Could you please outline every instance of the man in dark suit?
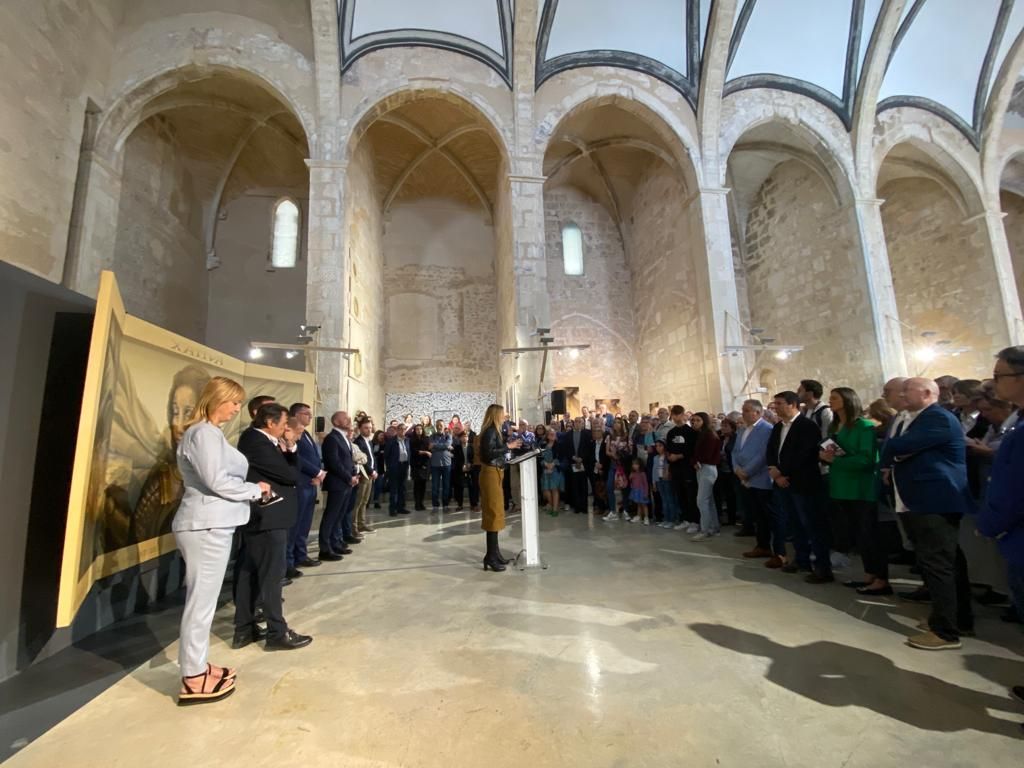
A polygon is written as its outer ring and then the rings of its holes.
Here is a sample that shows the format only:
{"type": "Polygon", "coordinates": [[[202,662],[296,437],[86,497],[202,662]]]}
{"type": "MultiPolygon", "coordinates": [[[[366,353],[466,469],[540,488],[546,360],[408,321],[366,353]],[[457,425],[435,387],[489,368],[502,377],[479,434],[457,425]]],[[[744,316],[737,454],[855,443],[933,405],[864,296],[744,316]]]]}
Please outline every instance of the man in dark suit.
{"type": "Polygon", "coordinates": [[[323,482],[323,487],[327,494],[326,508],[320,524],[319,534],[320,560],[340,561],[343,556],[352,552],[344,540],[346,534],[351,532],[351,519],[346,530],[344,516],[351,513],[351,499],[353,490],[360,480],[353,461],[351,446],[347,434],[351,424],[350,416],[344,411],[338,411],[331,416],[332,429],[325,437],[322,444],[323,461],[327,474],[323,482]]]}
{"type": "Polygon", "coordinates": [[[254,574],[267,621],[266,650],[302,648],[313,639],[290,630],[283,616],[282,585],[286,569],[286,548],[289,529],[293,527],[297,518],[297,453],[295,444],[286,436],[288,413],[285,407],[271,401],[259,407],[251,427],[241,435],[238,448],[249,462],[247,481],[269,483],[273,492],[270,501],[252,502],[249,523],[241,529],[245,543],[243,560],[240,566],[236,597],[235,628],[232,648],[240,648],[260,638],[255,619],[257,593],[252,588],[254,574]]]}
{"type": "MultiPolygon", "coordinates": [[[[821,508],[821,485],[823,481],[819,466],[821,435],[819,426],[799,412],[799,397],[794,391],[784,391],[774,396],[774,406],[781,420],[773,428],[767,447],[766,461],[774,486],[773,535],[784,541],[787,525],[791,521],[794,534],[795,562],[781,565],[782,570],[789,573],[805,571],[810,573],[806,580],[810,583],[824,583],[834,581],[831,565],[829,523],[826,509],[821,508]],[[811,562],[812,552],[814,556],[813,569],[811,562]]],[[[768,560],[770,567],[780,567],[779,558],[768,560]]]]}
{"type": "MultiPolygon", "coordinates": [[[[904,383],[904,399],[908,416],[900,433],[892,436],[884,443],[880,464],[885,478],[894,485],[896,505],[915,547],[916,560],[932,599],[932,610],[925,633],[908,638],[907,643],[913,647],[928,650],[960,649],[960,630],[971,629],[962,625],[973,620],[969,607],[969,590],[960,589],[958,596],[956,564],[960,519],[973,508],[967,481],[965,436],[958,419],[938,403],[939,387],[933,380],[912,377],[904,383]],[[958,604],[967,600],[967,607],[958,604]]],[[[960,580],[967,583],[966,570],[960,580]]]]}
{"type": "Polygon", "coordinates": [[[556,457],[560,462],[566,481],[566,488],[570,503],[578,515],[587,513],[588,493],[588,476],[593,472],[594,462],[594,444],[592,434],[584,428],[584,419],[578,416],[573,422],[573,430],[561,434],[556,444],[556,457]]]}
{"type": "Polygon", "coordinates": [[[287,572],[289,579],[303,575],[299,568],[311,568],[321,565],[320,561],[309,557],[307,542],[313,519],[317,490],[326,474],[322,467],[322,459],[319,446],[314,438],[306,431],[312,420],[312,412],[309,405],[302,403],[294,403],[289,410],[290,417],[297,419],[300,430],[298,434],[297,449],[299,477],[298,488],[298,514],[296,523],[289,533],[287,572]]]}
{"type": "Polygon", "coordinates": [[[409,469],[410,453],[410,444],[406,434],[406,424],[399,423],[396,427],[396,435],[386,442],[384,450],[384,458],[389,489],[389,517],[395,517],[400,514],[410,514],[404,507],[405,501],[405,487],[409,469]]]}

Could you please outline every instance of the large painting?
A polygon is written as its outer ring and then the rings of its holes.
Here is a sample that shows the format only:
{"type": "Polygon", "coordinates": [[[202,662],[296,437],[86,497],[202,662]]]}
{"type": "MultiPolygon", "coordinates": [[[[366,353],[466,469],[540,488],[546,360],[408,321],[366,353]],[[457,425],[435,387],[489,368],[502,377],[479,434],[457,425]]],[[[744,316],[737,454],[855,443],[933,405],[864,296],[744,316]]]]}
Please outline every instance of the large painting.
{"type": "MultiPolygon", "coordinates": [[[[104,273],[98,300],[79,429],[66,535],[58,626],[67,626],[95,581],[175,549],[171,523],[185,489],[176,462],[176,450],[205,385],[213,375],[229,376],[243,384],[249,396],[266,393],[286,405],[299,401],[309,402],[313,390],[311,374],[247,364],[124,313],[112,274],[104,273]]],[[[229,440],[235,441],[243,425],[241,416],[224,427],[229,440]]]]}

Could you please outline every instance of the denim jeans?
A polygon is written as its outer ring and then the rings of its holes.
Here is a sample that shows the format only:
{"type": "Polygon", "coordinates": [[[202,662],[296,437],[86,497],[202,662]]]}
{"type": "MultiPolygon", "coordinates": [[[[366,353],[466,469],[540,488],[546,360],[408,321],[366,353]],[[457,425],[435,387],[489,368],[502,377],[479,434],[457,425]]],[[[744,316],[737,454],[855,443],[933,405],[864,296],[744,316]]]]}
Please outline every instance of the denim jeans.
{"type": "Polygon", "coordinates": [[[716,466],[704,464],[697,470],[697,505],[700,512],[700,524],[701,532],[705,534],[715,534],[720,532],[720,522],[714,496],[714,486],[718,476],[718,470],[716,466]]]}
{"type": "Polygon", "coordinates": [[[432,506],[437,507],[442,505],[447,506],[451,499],[451,466],[442,466],[440,467],[431,467],[431,486],[432,506]]]}
{"type": "Polygon", "coordinates": [[[796,564],[802,568],[811,569],[811,558],[812,552],[815,560],[814,570],[821,574],[831,573],[831,565],[827,519],[825,510],[818,509],[819,495],[815,492],[804,493],[795,491],[791,488],[776,488],[777,505],[785,510],[785,516],[793,527],[796,564]]]}
{"type": "Polygon", "coordinates": [[[656,482],[657,491],[661,499],[664,521],[674,525],[678,523],[680,512],[674,489],[671,480],[665,479],[658,479],[656,482]]]}

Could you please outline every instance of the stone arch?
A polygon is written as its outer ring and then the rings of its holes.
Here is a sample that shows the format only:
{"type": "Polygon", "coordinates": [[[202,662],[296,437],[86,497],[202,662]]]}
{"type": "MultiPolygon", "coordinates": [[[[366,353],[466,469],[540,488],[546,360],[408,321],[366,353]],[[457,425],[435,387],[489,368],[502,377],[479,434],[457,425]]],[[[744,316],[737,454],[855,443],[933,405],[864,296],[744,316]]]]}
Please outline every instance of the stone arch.
{"type": "MultiPolygon", "coordinates": [[[[695,126],[690,126],[661,99],[649,93],[641,87],[621,82],[603,82],[591,80],[588,84],[574,88],[570,94],[555,105],[538,121],[532,147],[537,157],[543,158],[558,127],[575,114],[604,105],[613,105],[638,117],[655,130],[670,149],[690,193],[696,193],[702,186],[702,180],[699,143],[696,138],[695,117],[690,106],[683,101],[687,115],[695,126]]],[[[560,82],[575,74],[579,77],[579,69],[556,75],[545,83],[537,92],[538,102],[546,91],[554,90],[560,82]]]]}
{"type": "Polygon", "coordinates": [[[429,98],[441,98],[473,112],[488,127],[488,132],[499,148],[506,165],[511,161],[513,144],[511,131],[493,106],[485,99],[454,81],[439,82],[434,80],[418,82],[414,80],[381,92],[375,92],[373,98],[364,99],[356,108],[348,122],[349,128],[341,139],[341,146],[345,146],[344,159],[349,161],[369,127],[380,117],[407,103],[429,98]]]}
{"type": "Polygon", "coordinates": [[[119,42],[106,99],[106,107],[97,132],[96,149],[101,156],[116,158],[125,140],[137,126],[146,104],[180,84],[218,74],[243,77],[258,84],[291,110],[303,128],[313,157],[319,152],[315,81],[312,64],[302,53],[275,38],[273,28],[251,19],[218,13],[184,15],[147,23],[119,42]]]}
{"type": "Polygon", "coordinates": [[[937,115],[911,107],[899,107],[883,112],[876,120],[875,139],[872,153],[871,178],[866,180],[868,197],[877,195],[878,178],[883,164],[891,152],[902,144],[907,144],[926,154],[953,184],[945,190],[952,194],[966,216],[980,215],[986,210],[978,161],[978,153],[958,130],[937,115]]]}
{"type": "Polygon", "coordinates": [[[772,89],[753,89],[734,93],[723,99],[719,155],[722,159],[716,184],[727,187],[728,161],[736,145],[744,135],[763,125],[780,124],[807,146],[829,178],[828,185],[842,204],[850,204],[858,194],[849,135],[838,116],[828,107],[804,95],[772,89]]]}

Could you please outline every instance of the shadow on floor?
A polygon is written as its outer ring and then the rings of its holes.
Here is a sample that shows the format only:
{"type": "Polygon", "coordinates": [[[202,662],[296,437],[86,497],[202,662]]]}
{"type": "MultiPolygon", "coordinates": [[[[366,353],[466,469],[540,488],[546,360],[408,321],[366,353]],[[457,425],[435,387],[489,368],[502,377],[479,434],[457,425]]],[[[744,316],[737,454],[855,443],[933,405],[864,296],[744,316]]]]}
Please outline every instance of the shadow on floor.
{"type": "Polygon", "coordinates": [[[1017,719],[1024,719],[1024,709],[1009,698],[980,692],[953,684],[928,675],[900,668],[889,659],[879,654],[833,642],[819,641],[796,647],[781,645],[764,636],[723,625],[698,623],[689,627],[705,640],[735,652],[770,659],[770,665],[765,675],[766,680],[823,705],[834,707],[858,706],[921,729],[943,732],[955,732],[968,729],[1024,739],[1024,732],[1017,723],[990,716],[986,710],[1002,712],[1017,719]]]}

